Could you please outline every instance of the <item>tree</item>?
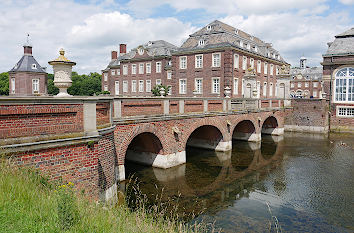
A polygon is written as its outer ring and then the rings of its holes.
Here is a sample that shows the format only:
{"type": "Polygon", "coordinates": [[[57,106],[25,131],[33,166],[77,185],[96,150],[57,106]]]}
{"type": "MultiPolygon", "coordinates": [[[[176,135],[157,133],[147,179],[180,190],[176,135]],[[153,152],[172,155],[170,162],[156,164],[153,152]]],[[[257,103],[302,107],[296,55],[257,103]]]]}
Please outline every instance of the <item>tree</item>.
{"type": "Polygon", "coordinates": [[[54,75],[52,74],[48,74],[48,85],[47,83],[48,87],[47,85],[48,94],[51,95],[57,95],[59,93],[59,89],[58,88],[54,86],[54,75]]]}
{"type": "Polygon", "coordinates": [[[0,73],[0,95],[9,95],[9,74],[6,72],[2,72],[4,73],[0,73]]]}

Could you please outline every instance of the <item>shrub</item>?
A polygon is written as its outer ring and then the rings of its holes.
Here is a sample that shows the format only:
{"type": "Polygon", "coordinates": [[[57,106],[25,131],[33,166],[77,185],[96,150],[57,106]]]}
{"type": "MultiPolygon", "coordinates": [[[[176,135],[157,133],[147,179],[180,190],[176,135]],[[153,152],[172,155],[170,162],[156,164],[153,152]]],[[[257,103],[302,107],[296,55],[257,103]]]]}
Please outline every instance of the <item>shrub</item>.
{"type": "Polygon", "coordinates": [[[76,197],[74,192],[73,189],[73,183],[70,182],[66,185],[62,185],[57,188],[57,192],[58,218],[58,222],[62,229],[66,230],[70,228],[78,222],[79,218],[79,214],[76,197]]]}

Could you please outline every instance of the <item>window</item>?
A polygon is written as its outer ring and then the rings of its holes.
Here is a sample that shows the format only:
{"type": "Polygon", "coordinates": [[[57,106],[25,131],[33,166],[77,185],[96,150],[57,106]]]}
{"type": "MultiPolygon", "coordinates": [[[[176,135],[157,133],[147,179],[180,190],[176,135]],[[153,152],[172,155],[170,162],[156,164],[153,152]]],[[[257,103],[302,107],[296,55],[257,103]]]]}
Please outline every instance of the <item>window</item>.
{"type": "Polygon", "coordinates": [[[315,89],[313,92],[313,96],[314,98],[319,97],[317,95],[317,91],[315,89]]]}
{"type": "Polygon", "coordinates": [[[186,87],[187,89],[186,83],[186,79],[180,79],[179,82],[179,93],[182,94],[186,94],[187,90],[186,87]]]}
{"type": "Polygon", "coordinates": [[[117,75],[120,75],[120,69],[117,69],[117,75]]]}
{"type": "Polygon", "coordinates": [[[111,70],[111,75],[115,75],[115,70],[111,70]]]}
{"type": "Polygon", "coordinates": [[[260,73],[261,73],[261,61],[259,61],[261,60],[257,61],[257,72],[260,73]]]}
{"type": "Polygon", "coordinates": [[[149,74],[151,73],[151,63],[146,63],[146,73],[149,74]]]}
{"type": "Polygon", "coordinates": [[[334,85],[335,85],[334,91],[335,101],[354,101],[354,68],[352,67],[348,67],[340,70],[336,73],[335,77],[335,81],[334,85]]]}
{"type": "Polygon", "coordinates": [[[137,85],[136,80],[132,80],[131,85],[131,92],[136,92],[136,90],[137,86],[135,85],[137,85]]]}
{"type": "Polygon", "coordinates": [[[179,60],[180,60],[180,64],[178,65],[180,65],[180,69],[186,69],[187,67],[187,57],[185,56],[181,56],[179,60]]]}
{"type": "Polygon", "coordinates": [[[247,44],[247,48],[249,51],[251,47],[250,44],[247,44]]]}
{"type": "Polygon", "coordinates": [[[161,62],[156,62],[156,73],[161,73],[161,62]]]}
{"type": "Polygon", "coordinates": [[[256,52],[258,52],[258,47],[256,45],[254,48],[255,53],[256,52]]]}
{"type": "Polygon", "coordinates": [[[39,79],[32,79],[32,92],[34,93],[38,93],[39,91],[39,79]]]}
{"type": "Polygon", "coordinates": [[[305,82],[305,87],[309,87],[309,83],[307,82],[305,82]]]}
{"type": "Polygon", "coordinates": [[[156,85],[161,85],[162,81],[161,83],[161,79],[156,79],[156,85]]]}
{"type": "Polygon", "coordinates": [[[144,52],[144,50],[141,46],[138,50],[139,55],[142,55],[144,52]]]}
{"type": "Polygon", "coordinates": [[[213,53],[212,56],[212,67],[220,67],[220,60],[221,54],[219,53],[213,53]]]}
{"type": "Polygon", "coordinates": [[[11,78],[11,93],[15,93],[15,78],[11,78]]]}
{"type": "Polygon", "coordinates": [[[302,83],[300,82],[298,82],[298,86],[297,84],[298,88],[301,88],[302,87],[302,83]]]}
{"type": "Polygon", "coordinates": [[[209,25],[207,26],[207,30],[209,30],[210,31],[212,27],[213,26],[209,25]]]}
{"type": "Polygon", "coordinates": [[[119,81],[115,81],[115,95],[119,95],[119,81]]]}
{"type": "Polygon", "coordinates": [[[172,77],[172,71],[167,71],[167,79],[171,79],[172,77]]]}
{"type": "Polygon", "coordinates": [[[291,83],[291,88],[294,88],[294,83],[291,83]]]}
{"type": "Polygon", "coordinates": [[[354,107],[350,106],[337,106],[337,116],[342,117],[354,117],[354,107]]]}
{"type": "Polygon", "coordinates": [[[137,72],[136,68],[136,64],[132,64],[131,67],[132,65],[132,74],[136,74],[136,70],[137,72]]]}
{"type": "Polygon", "coordinates": [[[219,94],[220,92],[220,78],[213,78],[212,81],[212,93],[215,94],[219,94]]]}
{"type": "Polygon", "coordinates": [[[123,81],[123,92],[126,92],[124,93],[128,92],[128,81],[123,81]]]}
{"type": "Polygon", "coordinates": [[[234,95],[237,95],[238,93],[238,79],[236,78],[234,78],[234,83],[233,88],[234,86],[233,91],[234,95]]]}
{"type": "Polygon", "coordinates": [[[123,65],[123,75],[127,75],[128,73],[128,65],[123,65]]]}
{"type": "Polygon", "coordinates": [[[203,46],[205,44],[205,40],[204,39],[200,39],[198,43],[198,46],[203,46]]]}
{"type": "Polygon", "coordinates": [[[276,82],[275,87],[275,97],[279,96],[278,95],[278,84],[276,82]]]}
{"type": "Polygon", "coordinates": [[[253,70],[254,68],[254,59],[252,58],[250,58],[250,65],[253,70]]]}
{"type": "Polygon", "coordinates": [[[269,90],[269,96],[273,96],[273,83],[270,83],[269,90]]]}
{"type": "Polygon", "coordinates": [[[234,68],[239,68],[239,55],[238,54],[234,54],[234,68]]]}
{"type": "Polygon", "coordinates": [[[144,92],[144,80],[139,80],[139,92],[144,92]]]}
{"type": "Polygon", "coordinates": [[[203,55],[195,55],[195,68],[202,68],[203,66],[203,55]]]}
{"type": "Polygon", "coordinates": [[[150,93],[151,91],[151,80],[146,80],[146,92],[150,93]]]}
{"type": "Polygon", "coordinates": [[[263,89],[263,96],[266,96],[267,94],[267,82],[264,82],[263,89]]]}
{"type": "Polygon", "coordinates": [[[260,81],[257,81],[257,98],[261,97],[260,96],[260,81]]]}
{"type": "Polygon", "coordinates": [[[108,74],[106,73],[104,73],[104,81],[107,81],[108,79],[108,74]]]}
{"type": "Polygon", "coordinates": [[[242,69],[245,70],[247,69],[247,57],[245,56],[243,56],[242,69]]]}
{"type": "Polygon", "coordinates": [[[242,80],[242,95],[244,95],[244,90],[245,80],[242,80]]]}
{"type": "Polygon", "coordinates": [[[172,86],[170,85],[166,86],[168,87],[168,94],[167,92],[168,95],[172,95],[172,86]]]}
{"type": "Polygon", "coordinates": [[[270,75],[273,75],[273,71],[274,69],[273,64],[270,64],[270,75]]]}
{"type": "Polygon", "coordinates": [[[280,74],[279,73],[279,66],[276,66],[276,75],[280,74]]]}
{"type": "Polygon", "coordinates": [[[195,79],[195,92],[198,94],[202,94],[202,87],[203,79],[199,78],[195,79]]]}
{"type": "Polygon", "coordinates": [[[32,64],[32,69],[37,69],[37,68],[36,64],[32,64]]]}
{"type": "Polygon", "coordinates": [[[267,74],[268,72],[268,63],[266,62],[264,62],[264,74],[267,74]]]}
{"type": "Polygon", "coordinates": [[[313,82],[313,87],[317,88],[318,86],[318,82],[313,82]]]}
{"type": "Polygon", "coordinates": [[[139,74],[144,74],[144,63],[140,63],[139,66],[139,74]]]}
{"type": "Polygon", "coordinates": [[[104,91],[108,91],[108,85],[104,85],[104,91]]]}
{"type": "Polygon", "coordinates": [[[239,43],[241,48],[243,47],[243,41],[239,41],[241,42],[239,43]]]}

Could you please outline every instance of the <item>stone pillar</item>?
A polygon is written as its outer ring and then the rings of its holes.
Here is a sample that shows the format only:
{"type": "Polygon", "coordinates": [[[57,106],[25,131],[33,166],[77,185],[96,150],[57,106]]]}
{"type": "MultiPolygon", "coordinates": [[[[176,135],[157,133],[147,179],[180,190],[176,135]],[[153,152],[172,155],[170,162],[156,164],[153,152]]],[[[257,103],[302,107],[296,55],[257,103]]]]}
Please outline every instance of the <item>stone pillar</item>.
{"type": "Polygon", "coordinates": [[[182,114],[184,113],[184,100],[179,100],[179,113],[182,114]]]}
{"type": "Polygon", "coordinates": [[[208,112],[208,100],[203,100],[203,110],[204,114],[206,112],[208,112]]]}
{"type": "Polygon", "coordinates": [[[116,167],[116,180],[119,181],[124,181],[126,179],[125,176],[125,168],[124,164],[122,165],[118,165],[118,167],[116,167]]]}
{"type": "Polygon", "coordinates": [[[83,116],[84,132],[86,136],[93,136],[98,135],[98,133],[96,123],[96,101],[84,101],[83,106],[83,116]]]}
{"type": "Polygon", "coordinates": [[[114,99],[113,108],[114,106],[114,118],[121,118],[122,116],[122,101],[120,100],[114,99]]]}
{"type": "Polygon", "coordinates": [[[164,115],[168,115],[169,113],[169,100],[163,100],[163,111],[164,115]]]}

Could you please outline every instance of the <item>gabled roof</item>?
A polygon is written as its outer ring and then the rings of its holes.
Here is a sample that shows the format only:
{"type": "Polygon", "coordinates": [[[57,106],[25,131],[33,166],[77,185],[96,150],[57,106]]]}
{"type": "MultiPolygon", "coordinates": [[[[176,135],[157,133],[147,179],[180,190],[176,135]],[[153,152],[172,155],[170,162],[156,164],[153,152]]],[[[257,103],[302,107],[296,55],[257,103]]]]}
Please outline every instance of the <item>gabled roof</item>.
{"type": "Polygon", "coordinates": [[[322,65],[321,67],[317,67],[301,68],[296,67],[290,69],[290,74],[291,76],[295,76],[300,74],[307,80],[321,80],[322,78],[323,70],[322,65]]]}
{"type": "Polygon", "coordinates": [[[196,50],[203,49],[215,48],[225,46],[232,46],[256,54],[283,62],[284,62],[283,58],[280,56],[279,52],[274,49],[270,43],[266,43],[261,40],[260,39],[249,34],[217,20],[216,20],[202,28],[196,32],[190,35],[188,39],[184,42],[179,50],[179,52],[196,50]],[[204,41],[202,45],[198,44],[200,40],[204,41]],[[273,56],[274,53],[275,59],[273,56]]]}
{"type": "Polygon", "coordinates": [[[46,73],[46,72],[39,64],[32,55],[29,55],[25,54],[9,72],[29,72],[42,73],[46,73]]]}
{"type": "Polygon", "coordinates": [[[337,55],[354,54],[354,28],[352,28],[342,33],[335,36],[335,40],[331,43],[328,43],[329,45],[328,49],[325,55],[323,56],[333,55],[337,55]]]}
{"type": "Polygon", "coordinates": [[[335,36],[337,38],[353,37],[354,37],[354,27],[342,33],[335,36]]]}

